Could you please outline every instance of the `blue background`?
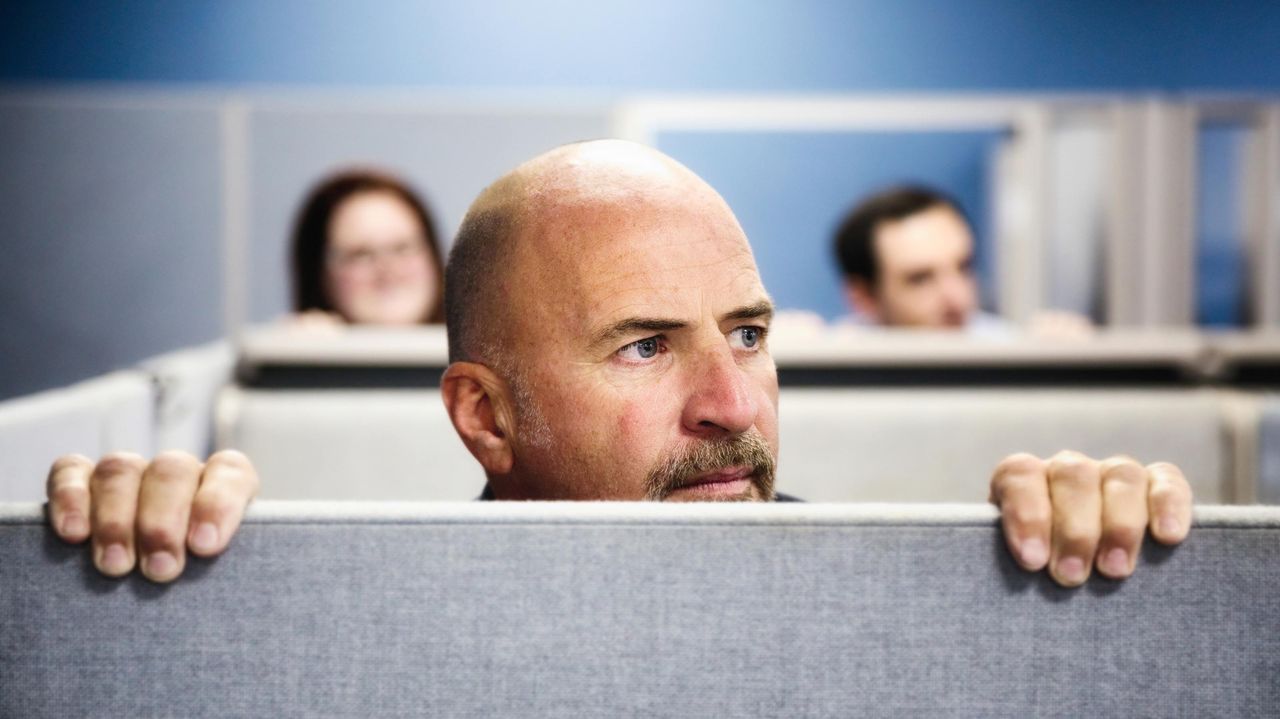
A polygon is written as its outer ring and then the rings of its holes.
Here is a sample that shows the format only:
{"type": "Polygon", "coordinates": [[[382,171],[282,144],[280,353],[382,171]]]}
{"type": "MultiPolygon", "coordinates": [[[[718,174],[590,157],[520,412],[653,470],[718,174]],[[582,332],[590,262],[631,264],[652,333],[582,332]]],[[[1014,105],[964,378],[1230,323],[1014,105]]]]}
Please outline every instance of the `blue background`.
{"type": "Polygon", "coordinates": [[[1280,2],[942,0],[842,1],[830,0],[588,1],[356,2],[277,0],[75,2],[68,0],[7,0],[0,8],[0,80],[480,87],[558,87],[603,90],[767,90],[771,91],[868,90],[1260,90],[1280,88],[1280,2]]]}

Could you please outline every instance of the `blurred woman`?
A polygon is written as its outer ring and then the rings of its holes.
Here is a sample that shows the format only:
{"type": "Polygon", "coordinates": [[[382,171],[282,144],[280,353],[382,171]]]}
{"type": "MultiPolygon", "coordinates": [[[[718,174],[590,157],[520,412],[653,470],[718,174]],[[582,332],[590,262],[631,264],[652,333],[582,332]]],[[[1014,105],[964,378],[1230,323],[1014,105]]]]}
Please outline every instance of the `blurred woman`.
{"type": "Polygon", "coordinates": [[[443,322],[443,261],[432,218],[424,202],[405,184],[394,176],[371,170],[348,170],[323,179],[308,195],[296,219],[291,244],[294,311],[303,317],[329,316],[351,324],[409,325],[443,322]]]}

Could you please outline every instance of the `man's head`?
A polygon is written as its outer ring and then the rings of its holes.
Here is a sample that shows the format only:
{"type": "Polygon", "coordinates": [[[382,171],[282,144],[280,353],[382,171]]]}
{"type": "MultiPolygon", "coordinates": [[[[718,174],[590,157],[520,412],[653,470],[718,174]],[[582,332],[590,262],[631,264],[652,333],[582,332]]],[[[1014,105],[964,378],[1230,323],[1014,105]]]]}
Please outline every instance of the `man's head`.
{"type": "Polygon", "coordinates": [[[848,215],[837,232],[834,244],[844,277],[846,294],[853,308],[881,325],[908,327],[943,328],[964,326],[977,306],[977,287],[972,271],[974,240],[968,221],[955,202],[938,192],[918,187],[902,187],[882,192],[863,201],[848,215]]]}
{"type": "Polygon", "coordinates": [[[618,141],[599,141],[559,147],[520,166],[487,188],[470,208],[451,254],[446,273],[446,307],[451,364],[442,382],[446,405],[460,437],[484,467],[496,497],[518,499],[770,499],[778,447],[776,371],[765,340],[772,310],[744,233],[725,202],[694,173],[653,149],[618,141]]]}

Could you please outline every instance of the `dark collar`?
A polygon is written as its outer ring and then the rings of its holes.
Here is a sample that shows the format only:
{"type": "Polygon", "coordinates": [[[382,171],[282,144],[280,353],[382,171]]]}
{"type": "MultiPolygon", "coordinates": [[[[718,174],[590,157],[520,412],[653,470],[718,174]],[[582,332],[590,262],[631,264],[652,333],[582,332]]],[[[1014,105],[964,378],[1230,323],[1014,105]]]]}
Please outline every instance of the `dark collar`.
{"type": "MultiPolygon", "coordinates": [[[[481,495],[477,499],[477,501],[495,501],[495,497],[490,486],[486,483],[481,495]]],[[[775,502],[803,502],[804,500],[784,494],[778,493],[775,497],[775,502]]]]}

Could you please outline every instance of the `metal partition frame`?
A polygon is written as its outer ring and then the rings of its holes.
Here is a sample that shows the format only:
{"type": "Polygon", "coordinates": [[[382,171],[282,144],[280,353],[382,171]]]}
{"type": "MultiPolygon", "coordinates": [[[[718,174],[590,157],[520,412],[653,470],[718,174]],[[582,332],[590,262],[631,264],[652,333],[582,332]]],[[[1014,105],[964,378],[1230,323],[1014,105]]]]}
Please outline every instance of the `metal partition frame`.
{"type": "Polygon", "coordinates": [[[1245,181],[1245,221],[1251,272],[1250,283],[1251,305],[1254,323],[1259,327],[1272,328],[1280,327],[1280,103],[1275,103],[1252,113],[1252,135],[1245,181]]]}
{"type": "Polygon", "coordinates": [[[662,131],[747,131],[818,132],[1010,130],[1010,140],[993,161],[999,196],[992,199],[1000,313],[1018,322],[1047,307],[1048,250],[1055,216],[1050,140],[1056,120],[1065,112],[1091,112],[1108,128],[1111,139],[1106,226],[1105,319],[1109,325],[1143,327],[1195,326],[1195,262],[1196,128],[1202,116],[1232,110],[1253,117],[1255,147],[1248,182],[1248,221],[1253,278],[1250,289],[1257,325],[1280,326],[1280,106],[1253,99],[1180,98],[1084,95],[854,96],[759,95],[755,96],[636,96],[617,104],[614,127],[617,136],[653,145],[662,131]]]}

